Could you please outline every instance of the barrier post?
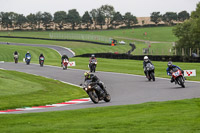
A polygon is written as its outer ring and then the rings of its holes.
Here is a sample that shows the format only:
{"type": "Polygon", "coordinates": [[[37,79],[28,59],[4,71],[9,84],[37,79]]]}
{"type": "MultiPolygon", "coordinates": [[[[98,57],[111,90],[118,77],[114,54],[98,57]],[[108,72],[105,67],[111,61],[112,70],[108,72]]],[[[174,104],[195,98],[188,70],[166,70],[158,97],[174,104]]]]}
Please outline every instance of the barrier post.
{"type": "Polygon", "coordinates": [[[182,48],[182,56],[184,56],[184,48],[182,48]]]}
{"type": "Polygon", "coordinates": [[[192,55],[192,51],[190,47],[190,57],[192,55]]]}

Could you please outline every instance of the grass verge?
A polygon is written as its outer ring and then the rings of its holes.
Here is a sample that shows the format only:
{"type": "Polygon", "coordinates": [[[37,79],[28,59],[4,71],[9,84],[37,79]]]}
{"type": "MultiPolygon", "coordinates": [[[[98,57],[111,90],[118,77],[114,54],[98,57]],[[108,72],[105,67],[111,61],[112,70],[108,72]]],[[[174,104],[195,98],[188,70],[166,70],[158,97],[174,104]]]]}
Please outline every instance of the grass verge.
{"type": "Polygon", "coordinates": [[[39,133],[58,133],[62,132],[79,133],[91,133],[95,132],[102,133],[141,133],[190,133],[200,133],[200,99],[191,99],[189,100],[172,101],[162,102],[153,102],[136,105],[115,106],[109,107],[94,108],[77,110],[67,111],[51,112],[39,113],[11,115],[7,114],[0,115],[0,129],[2,133],[11,133],[9,132],[22,133],[32,132],[39,133]]]}
{"type": "Polygon", "coordinates": [[[35,106],[39,105],[43,105],[66,101],[79,98],[87,97],[86,93],[80,88],[71,85],[65,84],[59,81],[29,74],[27,74],[19,72],[14,71],[0,70],[0,85],[1,83],[0,90],[0,110],[10,109],[15,108],[35,106]]]}

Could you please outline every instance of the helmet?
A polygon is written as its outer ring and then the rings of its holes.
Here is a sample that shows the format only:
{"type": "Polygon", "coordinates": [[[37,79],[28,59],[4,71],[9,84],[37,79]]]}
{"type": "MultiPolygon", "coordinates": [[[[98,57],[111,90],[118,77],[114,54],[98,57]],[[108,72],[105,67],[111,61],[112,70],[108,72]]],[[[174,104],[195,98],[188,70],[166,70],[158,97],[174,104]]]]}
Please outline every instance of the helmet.
{"type": "Polygon", "coordinates": [[[29,51],[26,52],[29,53],[29,51]]]}
{"type": "Polygon", "coordinates": [[[148,58],[148,56],[144,56],[144,60],[146,63],[149,59],[148,58]]]}
{"type": "Polygon", "coordinates": [[[172,66],[172,62],[170,60],[167,65],[167,66],[171,68],[172,66]]]}
{"type": "Polygon", "coordinates": [[[96,56],[93,54],[90,56],[94,58],[96,56]]]}
{"type": "Polygon", "coordinates": [[[85,78],[87,75],[88,77],[90,73],[89,72],[85,72],[84,74],[85,78]]]}
{"type": "Polygon", "coordinates": [[[41,53],[40,56],[43,56],[43,53],[41,53]]]}

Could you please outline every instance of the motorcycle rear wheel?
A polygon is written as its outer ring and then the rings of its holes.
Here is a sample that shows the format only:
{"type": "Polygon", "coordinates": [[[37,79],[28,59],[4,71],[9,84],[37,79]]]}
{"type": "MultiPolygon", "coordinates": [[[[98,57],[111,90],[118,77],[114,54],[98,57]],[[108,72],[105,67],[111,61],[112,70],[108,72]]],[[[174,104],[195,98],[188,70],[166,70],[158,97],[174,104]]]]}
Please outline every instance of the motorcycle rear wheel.
{"type": "Polygon", "coordinates": [[[104,99],[105,102],[110,102],[111,98],[109,94],[107,94],[104,99]]]}
{"type": "Polygon", "coordinates": [[[93,90],[94,91],[89,91],[88,94],[93,103],[97,104],[99,101],[98,97],[95,91],[93,90]]]}

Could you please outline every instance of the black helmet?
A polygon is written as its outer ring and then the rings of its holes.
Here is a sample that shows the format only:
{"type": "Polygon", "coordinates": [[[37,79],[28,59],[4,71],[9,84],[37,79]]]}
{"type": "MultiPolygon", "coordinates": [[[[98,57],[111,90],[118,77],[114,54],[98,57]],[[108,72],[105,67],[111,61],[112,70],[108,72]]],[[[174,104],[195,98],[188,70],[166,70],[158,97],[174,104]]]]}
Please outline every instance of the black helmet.
{"type": "Polygon", "coordinates": [[[172,63],[170,60],[167,65],[167,66],[171,68],[173,64],[172,63]]]}

